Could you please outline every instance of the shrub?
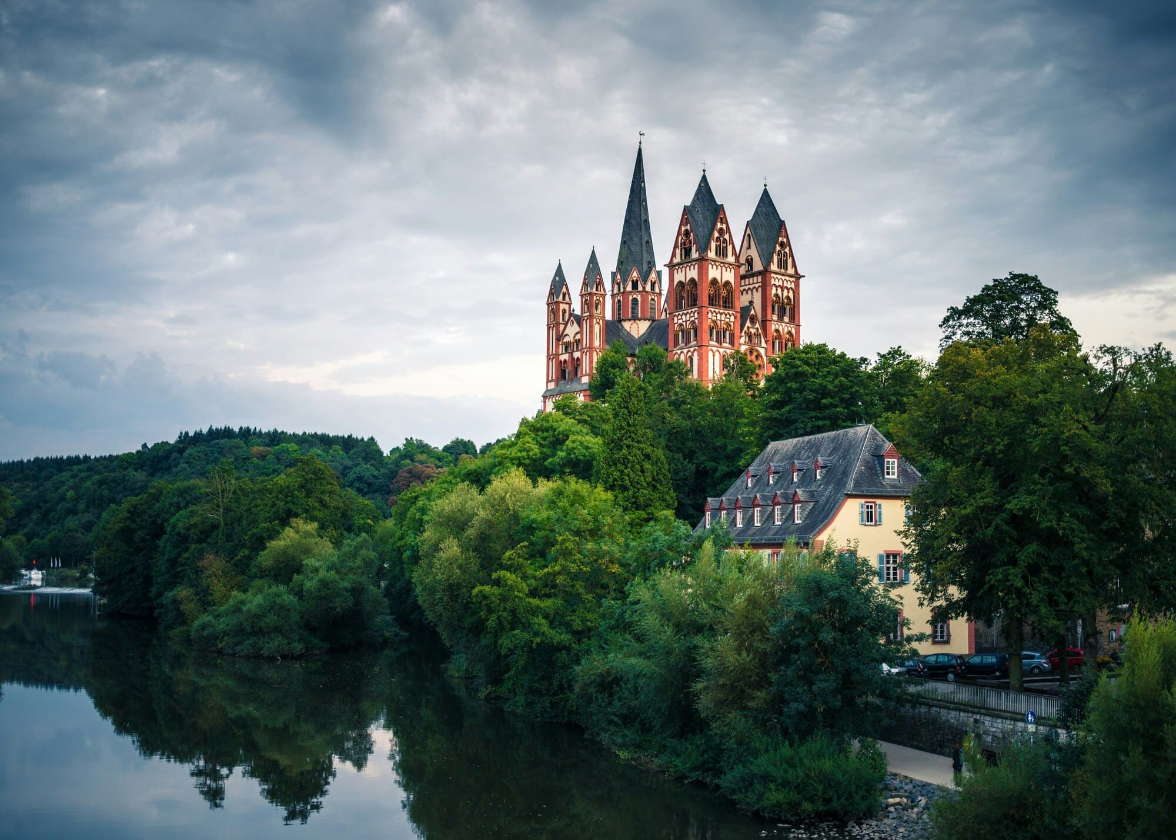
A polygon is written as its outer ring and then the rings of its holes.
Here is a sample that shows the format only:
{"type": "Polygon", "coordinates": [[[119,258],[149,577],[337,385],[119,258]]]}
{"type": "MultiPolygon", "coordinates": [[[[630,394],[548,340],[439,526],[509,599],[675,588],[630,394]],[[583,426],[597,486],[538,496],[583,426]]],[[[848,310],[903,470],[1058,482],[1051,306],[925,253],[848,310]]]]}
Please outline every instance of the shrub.
{"type": "Polygon", "coordinates": [[[309,638],[302,628],[301,607],[296,597],[285,586],[268,582],[257,583],[248,593],[237,592],[222,606],[204,615],[193,624],[191,634],[194,645],[199,648],[240,656],[285,656],[298,655],[323,646],[309,638]]]}
{"type": "Polygon", "coordinates": [[[741,807],[777,818],[793,821],[814,821],[828,819],[854,819],[869,816],[879,807],[887,760],[875,741],[865,740],[856,750],[847,739],[828,733],[820,733],[800,742],[769,736],[761,737],[742,749],[734,765],[723,777],[721,786],[741,807]]]}
{"type": "Polygon", "coordinates": [[[940,840],[1044,840],[1069,837],[1075,832],[1070,819],[1071,809],[1067,787],[1070,772],[1075,765],[1080,747],[1051,737],[1017,741],[1010,745],[997,765],[989,765],[974,746],[969,745],[967,760],[970,774],[964,778],[958,796],[941,799],[932,810],[933,835],[940,840]]]}

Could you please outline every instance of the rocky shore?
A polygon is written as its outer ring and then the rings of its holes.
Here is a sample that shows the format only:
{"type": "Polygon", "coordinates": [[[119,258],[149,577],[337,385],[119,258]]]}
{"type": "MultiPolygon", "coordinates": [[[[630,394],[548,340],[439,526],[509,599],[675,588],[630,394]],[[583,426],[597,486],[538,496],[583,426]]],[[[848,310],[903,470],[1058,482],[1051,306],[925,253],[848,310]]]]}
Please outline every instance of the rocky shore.
{"type": "Polygon", "coordinates": [[[918,840],[929,837],[930,829],[929,811],[932,804],[942,797],[951,795],[951,791],[936,785],[889,773],[886,779],[884,805],[874,818],[846,824],[830,823],[803,827],[780,825],[774,830],[765,829],[760,836],[813,840],[843,840],[847,838],[876,838],[880,840],[899,838],[918,840]]]}

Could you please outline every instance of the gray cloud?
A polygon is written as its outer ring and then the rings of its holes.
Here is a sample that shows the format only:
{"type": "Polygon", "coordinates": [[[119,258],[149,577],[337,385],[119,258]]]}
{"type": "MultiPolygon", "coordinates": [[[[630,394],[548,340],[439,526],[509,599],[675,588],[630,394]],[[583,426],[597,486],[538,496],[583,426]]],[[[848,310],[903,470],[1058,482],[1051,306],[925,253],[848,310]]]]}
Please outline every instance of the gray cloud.
{"type": "Polygon", "coordinates": [[[594,244],[607,267],[615,256],[637,129],[644,130],[655,249],[664,261],[677,214],[693,192],[701,162],[736,225],[750,213],[764,175],[790,227],[805,281],[805,336],[865,356],[897,343],[931,354],[944,308],[1008,270],[1035,272],[1056,288],[1089,342],[1143,343],[1171,334],[1161,303],[1176,290],[1176,17],[1158,4],[1047,4],[753,3],[398,3],[53,3],[13,0],[0,9],[0,370],[9,454],[114,447],[125,419],[107,399],[144,409],[135,434],[151,440],[209,415],[207,398],[226,415],[321,422],[323,430],[429,435],[394,407],[424,400],[421,418],[452,417],[475,437],[497,437],[534,408],[541,385],[543,298],[557,258],[574,277],[594,244]],[[77,412],[77,425],[66,429],[26,398],[77,412]],[[490,422],[478,406],[494,398],[514,411],[490,422]],[[86,424],[113,423],[104,437],[86,424]]]}

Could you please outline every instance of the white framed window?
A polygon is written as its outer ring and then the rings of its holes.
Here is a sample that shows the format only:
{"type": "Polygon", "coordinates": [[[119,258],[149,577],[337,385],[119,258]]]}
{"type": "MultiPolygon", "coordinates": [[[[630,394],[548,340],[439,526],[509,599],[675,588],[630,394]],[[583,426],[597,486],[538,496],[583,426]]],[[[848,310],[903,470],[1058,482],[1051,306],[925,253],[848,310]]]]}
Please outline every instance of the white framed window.
{"type": "Polygon", "coordinates": [[[883,578],[885,583],[899,583],[903,581],[902,560],[902,554],[898,552],[886,552],[884,555],[884,573],[883,578]]]}
{"type": "Polygon", "coordinates": [[[781,553],[778,549],[770,552],[770,559],[773,564],[778,563],[781,553]]]}
{"type": "Polygon", "coordinates": [[[774,524],[779,525],[782,521],[782,509],[780,505],[773,505],[774,515],[774,524]]]}
{"type": "Polygon", "coordinates": [[[792,479],[793,483],[798,482],[799,478],[799,471],[794,467],[792,471],[792,479]]]}
{"type": "Polygon", "coordinates": [[[878,524],[878,504],[872,501],[859,503],[859,522],[864,525],[871,526],[878,524]]]}
{"type": "Polygon", "coordinates": [[[705,515],[705,527],[710,529],[711,525],[711,512],[706,510],[705,515]]]}
{"type": "Polygon", "coordinates": [[[736,509],[736,527],[741,527],[743,524],[743,513],[742,509],[736,509]]]}
{"type": "Polygon", "coordinates": [[[946,643],[950,640],[948,622],[935,622],[932,626],[933,631],[932,636],[933,643],[946,643]]]}
{"type": "Polygon", "coordinates": [[[725,522],[727,519],[727,512],[726,510],[722,510],[721,512],[720,510],[720,519],[725,522]]]}
{"type": "Polygon", "coordinates": [[[761,525],[761,509],[757,507],[753,509],[753,519],[755,527],[761,525]]]}
{"type": "Polygon", "coordinates": [[[815,480],[821,480],[823,472],[823,467],[818,464],[814,469],[814,476],[815,480]]]}
{"type": "Polygon", "coordinates": [[[800,523],[802,520],[801,505],[797,502],[793,507],[793,523],[800,523]]]}
{"type": "Polygon", "coordinates": [[[769,467],[768,478],[768,485],[774,485],[775,476],[774,472],[769,467]]]}
{"type": "Polygon", "coordinates": [[[886,479],[894,479],[898,477],[898,460],[895,458],[886,458],[884,464],[884,474],[886,479]]]}
{"type": "Polygon", "coordinates": [[[746,486],[751,488],[753,478],[749,471],[746,474],[746,486]]]}

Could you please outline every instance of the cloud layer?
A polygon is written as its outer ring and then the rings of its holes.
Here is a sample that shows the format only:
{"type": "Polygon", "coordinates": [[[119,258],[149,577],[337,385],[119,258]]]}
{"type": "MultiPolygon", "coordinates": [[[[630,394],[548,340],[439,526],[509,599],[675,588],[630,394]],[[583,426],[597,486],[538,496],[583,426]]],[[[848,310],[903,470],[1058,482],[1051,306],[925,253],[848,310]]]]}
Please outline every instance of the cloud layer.
{"type": "Polygon", "coordinates": [[[13,0],[0,9],[0,456],[118,450],[211,422],[374,434],[387,447],[409,434],[442,443],[457,432],[481,441],[496,438],[537,407],[542,384],[543,300],[557,258],[576,277],[594,244],[606,265],[614,263],[637,130],[643,130],[655,250],[664,261],[679,209],[690,198],[702,164],[733,221],[748,217],[765,176],[793,237],[805,286],[805,338],[866,356],[896,344],[930,355],[943,311],[996,275],[1028,270],[1061,291],[1063,305],[1089,343],[1172,341],[1176,269],[1176,20],[1156,4],[1097,4],[659,3],[393,3],[54,3],[13,0]]]}

